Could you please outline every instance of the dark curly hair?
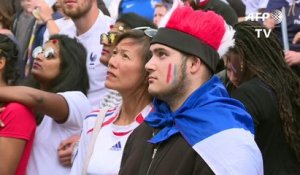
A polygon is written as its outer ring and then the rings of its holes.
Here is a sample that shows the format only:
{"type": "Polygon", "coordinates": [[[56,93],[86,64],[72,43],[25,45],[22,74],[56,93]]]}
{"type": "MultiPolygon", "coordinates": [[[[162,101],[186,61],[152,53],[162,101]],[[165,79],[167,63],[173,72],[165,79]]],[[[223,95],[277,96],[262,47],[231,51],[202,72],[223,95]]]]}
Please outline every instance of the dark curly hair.
{"type": "Polygon", "coordinates": [[[144,60],[146,64],[149,61],[152,56],[152,55],[149,49],[150,47],[150,42],[152,38],[151,38],[144,34],[143,30],[130,30],[123,33],[119,36],[118,37],[115,42],[114,45],[118,45],[122,40],[129,38],[134,40],[134,41],[142,46],[142,57],[146,60],[144,60]]]}
{"type": "Polygon", "coordinates": [[[3,74],[4,81],[9,85],[15,85],[19,77],[18,62],[18,49],[17,45],[8,35],[0,34],[0,59],[6,59],[6,62],[3,74]]]}

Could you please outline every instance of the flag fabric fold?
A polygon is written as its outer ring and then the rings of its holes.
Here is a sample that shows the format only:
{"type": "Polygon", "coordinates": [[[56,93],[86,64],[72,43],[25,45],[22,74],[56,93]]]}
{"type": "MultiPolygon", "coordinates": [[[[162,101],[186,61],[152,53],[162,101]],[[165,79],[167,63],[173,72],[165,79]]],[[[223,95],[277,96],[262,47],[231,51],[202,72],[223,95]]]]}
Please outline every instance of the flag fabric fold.
{"type": "Polygon", "coordinates": [[[253,174],[263,174],[263,171],[261,154],[254,140],[254,129],[252,117],[246,111],[242,103],[234,99],[230,98],[224,86],[217,76],[213,76],[212,78],[196,90],[191,95],[178,110],[172,112],[166,103],[154,98],[154,110],[144,121],[153,128],[158,128],[159,132],[152,138],[148,142],[155,144],[163,142],[176,133],[180,133],[184,138],[206,162],[216,174],[248,173],[253,174]],[[243,161],[247,165],[238,167],[235,163],[240,165],[243,161]],[[212,148],[218,149],[217,151],[210,149],[212,148]],[[227,160],[238,160],[238,162],[227,160]],[[237,150],[240,152],[235,152],[237,150]]]}

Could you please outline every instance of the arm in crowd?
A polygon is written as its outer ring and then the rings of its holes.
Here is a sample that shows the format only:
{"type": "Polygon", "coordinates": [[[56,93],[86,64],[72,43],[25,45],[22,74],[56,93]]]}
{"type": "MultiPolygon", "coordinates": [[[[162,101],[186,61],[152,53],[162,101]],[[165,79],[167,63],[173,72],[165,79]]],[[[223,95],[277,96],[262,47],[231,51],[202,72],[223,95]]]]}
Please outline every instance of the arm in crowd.
{"type": "Polygon", "coordinates": [[[46,24],[48,30],[50,35],[59,33],[60,30],[56,24],[54,20],[52,14],[53,16],[53,12],[54,13],[52,8],[43,0],[39,0],[37,5],[38,9],[38,17],[40,21],[46,24]]]}
{"type": "Polygon", "coordinates": [[[292,51],[288,51],[286,52],[285,53],[285,60],[289,66],[300,65],[300,52],[292,51]]]}
{"type": "Polygon", "coordinates": [[[21,158],[26,144],[26,140],[15,138],[4,137],[0,137],[0,163],[0,174],[3,175],[8,175],[15,174],[18,164],[14,162],[19,162],[19,161],[21,158]]]}
{"type": "Polygon", "coordinates": [[[51,93],[36,89],[28,87],[22,86],[16,86],[12,87],[1,87],[0,90],[0,101],[4,102],[8,102],[13,101],[21,103],[29,107],[44,113],[51,117],[57,122],[61,123],[66,121],[68,116],[68,105],[63,96],[53,93],[51,93]]]}
{"type": "Polygon", "coordinates": [[[77,149],[76,145],[77,145],[80,139],[80,135],[75,135],[68,138],[66,139],[61,142],[58,148],[58,156],[60,164],[66,167],[71,167],[72,165],[72,160],[73,152],[77,149]]]}

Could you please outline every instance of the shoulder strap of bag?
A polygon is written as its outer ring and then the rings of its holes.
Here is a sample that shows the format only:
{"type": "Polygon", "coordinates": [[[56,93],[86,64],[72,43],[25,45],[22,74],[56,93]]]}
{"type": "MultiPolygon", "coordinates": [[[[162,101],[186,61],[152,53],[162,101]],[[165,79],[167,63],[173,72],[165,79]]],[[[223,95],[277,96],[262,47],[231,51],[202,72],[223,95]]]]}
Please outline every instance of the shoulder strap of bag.
{"type": "Polygon", "coordinates": [[[98,135],[102,126],[103,120],[104,122],[105,115],[108,109],[109,108],[104,108],[102,109],[101,109],[97,116],[97,117],[94,128],[92,135],[92,137],[91,141],[88,146],[87,155],[87,156],[84,162],[84,166],[83,168],[82,175],[86,175],[91,156],[92,156],[94,150],[94,146],[98,135]]]}

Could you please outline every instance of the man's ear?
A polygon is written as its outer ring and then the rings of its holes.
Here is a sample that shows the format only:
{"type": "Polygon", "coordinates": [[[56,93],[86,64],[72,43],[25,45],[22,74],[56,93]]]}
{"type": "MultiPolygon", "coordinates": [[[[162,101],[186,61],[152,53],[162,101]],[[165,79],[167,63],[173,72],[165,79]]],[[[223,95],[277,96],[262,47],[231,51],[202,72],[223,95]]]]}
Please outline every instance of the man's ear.
{"type": "Polygon", "coordinates": [[[193,74],[199,71],[200,67],[202,63],[202,62],[199,58],[192,56],[190,59],[190,65],[189,63],[190,67],[190,72],[193,74]]]}
{"type": "Polygon", "coordinates": [[[0,59],[0,70],[3,70],[4,69],[6,64],[6,60],[5,57],[1,56],[0,59]]]}

